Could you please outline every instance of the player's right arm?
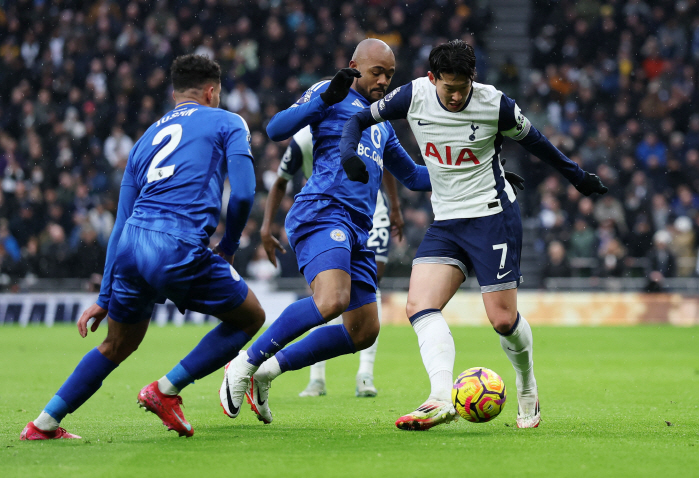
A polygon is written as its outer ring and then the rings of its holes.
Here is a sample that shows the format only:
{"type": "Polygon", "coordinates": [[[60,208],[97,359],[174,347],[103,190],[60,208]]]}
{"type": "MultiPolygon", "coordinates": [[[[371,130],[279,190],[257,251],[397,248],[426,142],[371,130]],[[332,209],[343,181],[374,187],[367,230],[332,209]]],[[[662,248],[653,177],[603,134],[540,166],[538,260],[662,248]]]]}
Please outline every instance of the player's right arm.
{"type": "Polygon", "coordinates": [[[301,167],[303,163],[303,154],[295,139],[292,139],[282,158],[278,171],[278,177],[270,191],[265,205],[264,216],[260,232],[262,244],[271,263],[276,267],[276,251],[278,250],[282,253],[286,253],[286,251],[275,237],[271,233],[271,226],[276,215],[280,204],[286,192],[287,185],[294,175],[301,167]]]}
{"type": "Polygon", "coordinates": [[[312,86],[294,105],[276,114],[270,121],[267,127],[268,136],[275,141],[282,141],[290,137],[304,127],[308,125],[322,120],[328,113],[330,107],[346,98],[354,79],[361,76],[358,71],[350,68],[344,68],[337,72],[331,81],[322,81],[312,86]]]}
{"type": "Polygon", "coordinates": [[[364,109],[351,117],[345,124],[340,143],[341,162],[344,170],[350,180],[366,183],[368,179],[366,166],[356,152],[363,130],[383,121],[407,118],[408,113],[412,99],[412,82],[392,91],[381,100],[372,104],[369,109],[364,109]]]}
{"type": "Polygon", "coordinates": [[[94,317],[95,319],[90,331],[95,332],[100,322],[107,316],[109,303],[112,291],[113,271],[117,246],[126,221],[132,214],[135,202],[139,195],[140,190],[135,180],[131,166],[133,162],[134,147],[131,151],[121,184],[116,219],[109,239],[100,293],[96,302],[82,313],[77,325],[80,335],[86,338],[88,320],[94,317]]]}

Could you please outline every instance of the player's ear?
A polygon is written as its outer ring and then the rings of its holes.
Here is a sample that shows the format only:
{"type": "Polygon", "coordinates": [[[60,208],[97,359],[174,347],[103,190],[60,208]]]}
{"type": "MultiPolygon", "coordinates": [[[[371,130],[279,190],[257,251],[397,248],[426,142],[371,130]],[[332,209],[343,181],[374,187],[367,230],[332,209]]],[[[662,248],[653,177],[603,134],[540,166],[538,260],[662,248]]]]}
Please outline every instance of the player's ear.
{"type": "Polygon", "coordinates": [[[350,60],[349,65],[350,69],[351,68],[357,69],[357,62],[354,60],[350,60]]]}
{"type": "Polygon", "coordinates": [[[433,85],[436,85],[436,81],[435,77],[431,71],[428,71],[428,77],[430,81],[433,85]]]}

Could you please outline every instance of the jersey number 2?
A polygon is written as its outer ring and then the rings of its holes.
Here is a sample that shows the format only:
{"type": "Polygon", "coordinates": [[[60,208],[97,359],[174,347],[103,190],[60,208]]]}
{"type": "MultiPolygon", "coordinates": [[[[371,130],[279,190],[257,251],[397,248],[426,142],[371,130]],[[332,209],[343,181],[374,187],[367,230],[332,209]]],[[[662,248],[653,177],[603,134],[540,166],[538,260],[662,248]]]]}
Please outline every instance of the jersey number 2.
{"type": "Polygon", "coordinates": [[[171,165],[160,168],[156,166],[161,162],[175,150],[182,138],[182,127],[178,124],[172,124],[162,129],[153,139],[152,145],[158,145],[168,136],[170,136],[170,140],[154,157],[150,165],[147,175],[148,183],[160,180],[172,176],[174,173],[175,165],[171,165]]]}

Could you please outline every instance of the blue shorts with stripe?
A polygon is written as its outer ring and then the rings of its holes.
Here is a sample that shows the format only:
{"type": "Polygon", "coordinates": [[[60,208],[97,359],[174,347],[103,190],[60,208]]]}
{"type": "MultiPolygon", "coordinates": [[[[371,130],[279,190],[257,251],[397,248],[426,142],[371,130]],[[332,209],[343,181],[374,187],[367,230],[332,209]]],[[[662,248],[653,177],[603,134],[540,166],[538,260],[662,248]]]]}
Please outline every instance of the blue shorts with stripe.
{"type": "Polygon", "coordinates": [[[204,246],[167,233],[146,229],[126,223],[117,247],[108,315],[115,321],[127,323],[136,323],[150,318],[155,304],[165,297],[173,301],[180,311],[190,310],[215,316],[233,309],[242,304],[248,293],[248,286],[235,270],[222,258],[204,246]]]}
{"type": "Polygon", "coordinates": [[[366,247],[367,232],[353,222],[350,214],[344,206],[331,199],[314,199],[316,200],[296,201],[290,210],[285,224],[290,244],[297,257],[299,269],[310,285],[318,274],[326,270],[337,269],[343,270],[350,275],[352,283],[350,305],[347,310],[352,310],[368,303],[375,302],[375,294],[377,282],[375,257],[373,251],[366,247]]]}
{"type": "Polygon", "coordinates": [[[474,271],[483,293],[517,288],[522,281],[520,270],[520,264],[522,241],[522,224],[519,206],[516,201],[498,214],[482,217],[436,221],[431,225],[417,251],[413,265],[429,263],[450,264],[459,267],[466,278],[469,271],[474,271]]]}

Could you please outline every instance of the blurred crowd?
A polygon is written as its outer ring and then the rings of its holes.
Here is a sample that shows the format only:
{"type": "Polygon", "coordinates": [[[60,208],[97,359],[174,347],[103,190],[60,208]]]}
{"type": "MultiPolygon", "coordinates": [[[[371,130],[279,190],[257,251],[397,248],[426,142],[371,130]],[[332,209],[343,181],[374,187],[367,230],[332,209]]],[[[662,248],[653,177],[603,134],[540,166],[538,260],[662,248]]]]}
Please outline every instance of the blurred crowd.
{"type": "Polygon", "coordinates": [[[538,219],[541,233],[539,247],[549,258],[543,277],[576,276],[621,277],[648,277],[658,287],[664,277],[697,276],[697,233],[699,229],[699,94],[696,75],[699,68],[699,4],[694,0],[629,0],[537,1],[529,32],[533,41],[531,71],[524,83],[520,102],[526,105],[525,114],[563,151],[585,169],[598,174],[611,191],[603,197],[585,198],[535,158],[527,158],[523,169],[528,187],[536,189],[536,194],[525,196],[529,212],[538,219]]]}
{"type": "MultiPolygon", "coordinates": [[[[149,125],[173,107],[168,68],[175,56],[186,53],[206,54],[220,62],[224,73],[221,107],[242,115],[249,124],[258,182],[256,203],[236,257],[236,269],[250,278],[298,277],[293,254],[284,254],[277,270],[267,263],[258,232],[265,200],[287,143],[273,143],[264,133],[268,121],[276,112],[289,106],[313,83],[347,65],[357,43],[368,36],[384,39],[396,52],[397,69],[392,88],[426,74],[428,53],[434,44],[459,37],[476,47],[478,80],[498,79],[497,86],[516,98],[527,116],[563,151],[586,168],[599,174],[612,191],[603,198],[583,198],[549,167],[523,155],[521,147],[505,150],[528,182],[520,196],[525,214],[541,222],[540,249],[549,251],[548,275],[619,275],[658,272],[666,276],[695,274],[695,230],[699,224],[699,119],[695,71],[699,63],[699,14],[696,1],[535,1],[531,27],[533,69],[526,79],[512,62],[490,71],[484,35],[493,21],[487,2],[476,0],[361,0],[357,1],[251,0],[8,0],[0,3],[0,275],[3,285],[15,285],[25,278],[89,277],[102,271],[107,243],[115,217],[120,181],[130,149],[149,125]]],[[[387,275],[408,275],[414,252],[432,218],[428,194],[400,190],[406,225],[402,242],[394,238],[387,275]]],[[[406,149],[420,162],[420,154],[404,121],[394,125],[406,149]]],[[[292,202],[291,195],[281,204],[275,232],[288,248],[282,222],[292,202]]],[[[299,176],[290,185],[289,195],[299,191],[305,181],[299,176]]]]}

